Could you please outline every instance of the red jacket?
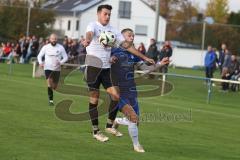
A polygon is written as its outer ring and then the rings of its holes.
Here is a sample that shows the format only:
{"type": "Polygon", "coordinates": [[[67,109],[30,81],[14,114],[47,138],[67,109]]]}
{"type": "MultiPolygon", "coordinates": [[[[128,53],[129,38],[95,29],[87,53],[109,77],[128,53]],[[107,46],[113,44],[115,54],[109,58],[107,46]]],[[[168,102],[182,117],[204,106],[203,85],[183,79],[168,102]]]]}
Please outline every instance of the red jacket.
{"type": "Polygon", "coordinates": [[[12,49],[11,48],[11,47],[6,46],[5,48],[4,46],[3,52],[5,55],[9,55],[10,54],[12,49]]]}

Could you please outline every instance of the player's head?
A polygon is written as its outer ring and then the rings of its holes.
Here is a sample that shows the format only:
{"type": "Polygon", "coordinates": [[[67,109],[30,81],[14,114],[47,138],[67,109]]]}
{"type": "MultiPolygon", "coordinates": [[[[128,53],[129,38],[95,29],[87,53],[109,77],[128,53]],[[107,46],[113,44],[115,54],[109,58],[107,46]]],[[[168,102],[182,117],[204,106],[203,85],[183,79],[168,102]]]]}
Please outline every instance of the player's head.
{"type": "Polygon", "coordinates": [[[105,4],[106,5],[102,5],[98,6],[97,13],[98,17],[98,21],[104,26],[108,24],[110,20],[111,13],[112,7],[111,5],[105,4]]]}
{"type": "Polygon", "coordinates": [[[55,34],[51,34],[49,38],[49,40],[52,46],[55,46],[57,43],[57,35],[55,34]]]}
{"type": "Polygon", "coordinates": [[[133,42],[134,40],[134,33],[132,29],[128,28],[124,29],[121,31],[121,32],[124,38],[127,42],[133,42]]]}

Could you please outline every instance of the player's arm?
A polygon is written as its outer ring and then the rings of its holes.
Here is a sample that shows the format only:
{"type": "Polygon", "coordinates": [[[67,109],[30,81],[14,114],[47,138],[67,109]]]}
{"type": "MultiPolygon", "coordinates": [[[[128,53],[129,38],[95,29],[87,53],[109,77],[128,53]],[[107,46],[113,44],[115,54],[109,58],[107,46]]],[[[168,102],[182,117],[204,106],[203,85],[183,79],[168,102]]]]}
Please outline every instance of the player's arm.
{"type": "Polygon", "coordinates": [[[124,40],[121,44],[121,46],[127,50],[129,52],[135,55],[136,56],[137,56],[147,62],[153,64],[155,64],[155,61],[152,59],[151,59],[144,55],[136,49],[132,43],[125,41],[124,40]]]}
{"type": "Polygon", "coordinates": [[[169,62],[170,62],[168,57],[163,58],[160,62],[159,62],[155,65],[146,65],[146,64],[141,62],[137,63],[138,68],[143,71],[144,71],[144,74],[148,74],[155,71],[163,66],[167,64],[169,64],[169,62]]]}
{"type": "Polygon", "coordinates": [[[68,58],[67,54],[63,46],[62,49],[62,53],[61,51],[62,60],[60,62],[61,65],[65,63],[66,61],[67,63],[68,58]]]}
{"type": "Polygon", "coordinates": [[[86,34],[86,38],[85,39],[82,43],[84,47],[87,47],[91,42],[93,38],[94,32],[90,31],[89,30],[86,34]]]}
{"type": "Polygon", "coordinates": [[[91,42],[94,36],[94,29],[95,31],[94,23],[90,23],[87,27],[86,31],[86,35],[85,39],[82,43],[84,47],[90,46],[89,45],[91,42]]]}
{"type": "Polygon", "coordinates": [[[44,62],[42,60],[43,56],[44,58],[45,52],[45,46],[43,46],[39,53],[37,57],[38,62],[41,68],[42,67],[44,66],[44,62]]]}

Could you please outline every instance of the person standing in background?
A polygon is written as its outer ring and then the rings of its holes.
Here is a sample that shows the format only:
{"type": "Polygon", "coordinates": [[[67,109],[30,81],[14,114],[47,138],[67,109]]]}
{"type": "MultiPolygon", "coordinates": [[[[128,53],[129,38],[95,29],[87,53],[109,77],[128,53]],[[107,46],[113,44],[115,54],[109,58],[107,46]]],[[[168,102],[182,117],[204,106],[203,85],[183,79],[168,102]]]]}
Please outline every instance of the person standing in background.
{"type": "Polygon", "coordinates": [[[138,48],[138,51],[145,55],[146,54],[146,50],[144,44],[141,42],[138,48]]]}
{"type": "Polygon", "coordinates": [[[150,45],[146,53],[146,55],[147,57],[153,59],[156,63],[158,59],[158,51],[156,43],[156,40],[152,38],[150,41],[150,45]]]}
{"type": "MultiPolygon", "coordinates": [[[[159,61],[162,61],[162,59],[167,57],[169,60],[172,55],[172,51],[173,53],[171,45],[172,44],[168,41],[166,41],[164,44],[164,45],[160,52],[159,57],[159,61]]],[[[166,64],[162,66],[159,70],[161,73],[167,73],[168,71],[168,65],[170,64],[166,64]]]]}
{"type": "Polygon", "coordinates": [[[215,69],[216,58],[216,54],[213,49],[212,46],[209,45],[208,48],[208,50],[206,54],[204,64],[205,68],[205,72],[206,78],[213,78],[214,69],[215,69]]]}
{"type": "Polygon", "coordinates": [[[220,70],[220,74],[222,74],[223,65],[225,56],[227,49],[227,45],[224,43],[222,43],[221,48],[220,52],[219,50],[219,54],[218,65],[220,70]]]}
{"type": "MultiPolygon", "coordinates": [[[[225,53],[224,60],[222,67],[222,73],[221,75],[223,80],[230,80],[230,74],[231,60],[232,62],[231,58],[231,54],[228,49],[227,51],[226,49],[225,53]]],[[[222,85],[222,89],[224,92],[228,91],[229,87],[229,83],[223,82],[222,85]]]]}

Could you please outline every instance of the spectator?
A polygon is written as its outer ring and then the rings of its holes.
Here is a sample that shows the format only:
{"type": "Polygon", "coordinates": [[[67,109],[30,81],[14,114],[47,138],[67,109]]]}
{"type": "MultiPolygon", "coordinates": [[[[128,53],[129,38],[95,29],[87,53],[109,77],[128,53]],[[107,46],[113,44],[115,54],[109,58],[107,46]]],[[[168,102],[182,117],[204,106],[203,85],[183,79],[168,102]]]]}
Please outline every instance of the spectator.
{"type": "MultiPolygon", "coordinates": [[[[226,80],[230,80],[230,73],[231,61],[232,63],[231,58],[231,54],[228,49],[227,51],[226,49],[225,53],[224,60],[222,67],[222,79],[226,80]]],[[[222,85],[222,89],[224,92],[228,91],[229,87],[229,83],[223,82],[222,85]]]]}
{"type": "MultiPolygon", "coordinates": [[[[240,65],[237,59],[236,55],[232,55],[231,58],[231,63],[230,67],[229,72],[231,79],[231,80],[235,81],[239,81],[238,80],[240,77],[240,65]]],[[[232,91],[236,91],[237,89],[237,84],[231,84],[231,89],[232,91]]]]}
{"type": "Polygon", "coordinates": [[[29,46],[29,44],[30,38],[29,37],[25,38],[25,39],[22,43],[22,55],[20,59],[20,63],[25,63],[25,61],[27,53],[29,46]]]}
{"type": "Polygon", "coordinates": [[[85,40],[84,37],[82,37],[79,42],[78,48],[79,58],[79,62],[80,64],[84,64],[85,62],[86,53],[86,49],[82,44],[83,41],[85,40]]]}
{"type": "Polygon", "coordinates": [[[6,47],[5,43],[1,43],[0,50],[0,62],[3,62],[2,57],[4,57],[4,48],[6,47]]]}
{"type": "Polygon", "coordinates": [[[3,59],[4,57],[4,59],[0,60],[3,62],[5,62],[5,59],[6,58],[10,55],[11,51],[12,51],[11,44],[10,42],[6,42],[8,43],[2,47],[3,52],[2,57],[3,59]]]}
{"type": "MultiPolygon", "coordinates": [[[[168,57],[170,60],[170,58],[172,55],[172,50],[171,43],[168,41],[167,40],[164,44],[164,45],[161,50],[159,56],[159,61],[162,61],[163,58],[168,57]]],[[[168,71],[168,65],[170,64],[167,64],[165,65],[160,68],[160,72],[163,73],[167,73],[168,71]]]]}
{"type": "Polygon", "coordinates": [[[71,40],[73,41],[69,41],[72,43],[69,43],[68,58],[69,56],[68,60],[69,58],[70,63],[77,63],[78,59],[78,54],[77,50],[78,48],[78,44],[76,40],[71,40]]]}
{"type": "Polygon", "coordinates": [[[206,78],[213,78],[214,68],[215,70],[216,58],[216,54],[213,49],[212,46],[209,45],[208,48],[208,50],[206,54],[204,62],[205,70],[206,78]]]}
{"type": "Polygon", "coordinates": [[[16,47],[15,45],[13,54],[14,62],[15,63],[19,63],[21,55],[22,55],[21,48],[20,44],[18,43],[16,43],[16,47]]]}
{"type": "Polygon", "coordinates": [[[158,59],[158,51],[156,43],[156,40],[155,39],[151,39],[150,41],[150,45],[146,53],[146,56],[154,60],[155,60],[155,63],[158,59]]]}
{"type": "Polygon", "coordinates": [[[138,48],[138,51],[145,55],[146,54],[146,50],[144,44],[141,42],[138,48]]]}
{"type": "Polygon", "coordinates": [[[28,52],[25,60],[27,60],[24,62],[29,62],[29,60],[33,57],[37,57],[39,47],[39,43],[36,37],[36,36],[33,35],[30,41],[30,44],[28,48],[28,52]]]}
{"type": "Polygon", "coordinates": [[[225,56],[227,50],[227,46],[224,42],[223,44],[222,42],[221,49],[219,52],[218,64],[220,71],[221,74],[222,72],[223,67],[222,67],[224,62],[225,56]]]}

